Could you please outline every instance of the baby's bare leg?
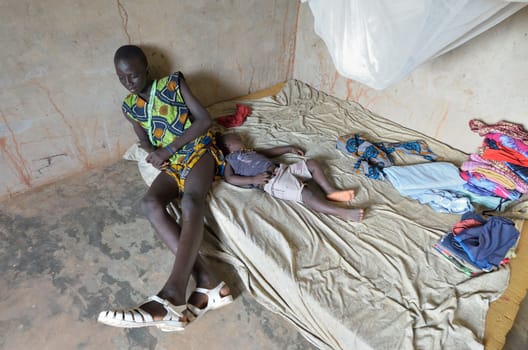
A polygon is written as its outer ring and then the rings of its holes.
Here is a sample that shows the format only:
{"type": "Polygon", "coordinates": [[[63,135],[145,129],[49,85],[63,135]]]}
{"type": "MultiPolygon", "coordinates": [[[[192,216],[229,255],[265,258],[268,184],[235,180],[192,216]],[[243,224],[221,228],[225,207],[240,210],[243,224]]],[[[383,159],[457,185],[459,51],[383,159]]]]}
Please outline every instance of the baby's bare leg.
{"type": "Polygon", "coordinates": [[[330,183],[323,170],[319,162],[313,159],[311,159],[306,161],[306,164],[309,170],[312,175],[313,179],[321,188],[325,192],[326,198],[332,201],[345,202],[349,201],[353,199],[355,194],[353,190],[350,189],[346,190],[340,190],[336,188],[330,183]]]}
{"type": "Polygon", "coordinates": [[[363,209],[345,208],[337,206],[334,202],[329,201],[322,197],[317,195],[313,190],[305,186],[302,192],[302,200],[305,205],[311,209],[315,211],[330,215],[336,216],[346,220],[353,221],[357,222],[362,220],[364,212],[363,209]]]}

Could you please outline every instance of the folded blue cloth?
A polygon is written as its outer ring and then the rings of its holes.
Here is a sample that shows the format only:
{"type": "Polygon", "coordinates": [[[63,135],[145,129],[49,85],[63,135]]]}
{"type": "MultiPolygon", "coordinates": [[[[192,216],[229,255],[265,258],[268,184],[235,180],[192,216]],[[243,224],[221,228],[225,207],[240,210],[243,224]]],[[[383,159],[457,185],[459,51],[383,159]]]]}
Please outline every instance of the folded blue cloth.
{"type": "Polygon", "coordinates": [[[508,167],[525,182],[528,183],[528,167],[525,167],[518,165],[506,162],[503,163],[508,167]]]}
{"type": "Polygon", "coordinates": [[[393,166],[384,169],[386,177],[397,190],[403,195],[407,196],[418,195],[428,190],[440,190],[461,191],[465,182],[459,175],[459,170],[454,164],[446,162],[436,162],[432,163],[426,163],[402,166],[393,166]]]}
{"type": "Polygon", "coordinates": [[[427,190],[422,193],[410,195],[410,197],[417,200],[422,204],[426,204],[432,207],[436,212],[456,214],[460,215],[469,212],[473,212],[474,208],[469,199],[456,193],[446,190],[438,190],[434,189],[432,190],[427,190]]]}
{"type": "Polygon", "coordinates": [[[520,234],[511,220],[501,217],[493,216],[483,225],[469,228],[462,231],[454,237],[467,254],[473,263],[483,269],[489,269],[498,266],[510,248],[516,244],[520,234]]]}

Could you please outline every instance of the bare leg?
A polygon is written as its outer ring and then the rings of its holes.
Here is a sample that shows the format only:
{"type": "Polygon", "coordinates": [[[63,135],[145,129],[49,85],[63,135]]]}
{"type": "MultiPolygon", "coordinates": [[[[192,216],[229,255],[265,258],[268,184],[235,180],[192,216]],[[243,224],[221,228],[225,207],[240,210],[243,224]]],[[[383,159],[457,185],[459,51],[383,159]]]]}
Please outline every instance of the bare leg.
{"type": "MultiPolygon", "coordinates": [[[[180,226],[166,210],[167,205],[175,198],[179,197],[178,187],[172,178],[162,171],[152,184],[149,190],[142,200],[141,205],[141,211],[149,220],[160,237],[175,256],[178,248],[178,242],[181,230],[180,226]]],[[[201,256],[198,256],[192,271],[193,276],[197,282],[211,279],[209,270],[205,262],[201,256]]]]}
{"type": "Polygon", "coordinates": [[[331,185],[326,176],[319,162],[314,159],[306,160],[306,164],[309,170],[312,175],[314,181],[319,185],[326,195],[327,199],[334,201],[345,202],[352,200],[354,197],[354,191],[350,189],[346,190],[340,190],[331,185]]]}
{"type": "MultiPolygon", "coordinates": [[[[205,200],[213,178],[214,168],[214,162],[210,154],[205,154],[193,169],[186,183],[186,188],[181,201],[181,226],[167,213],[166,207],[170,201],[179,195],[177,185],[170,176],[162,172],[155,180],[141,203],[141,209],[152,224],[158,234],[175,256],[175,260],[171,274],[165,285],[157,295],[176,305],[185,304],[185,293],[190,273],[192,272],[198,286],[205,288],[211,288],[217,285],[219,280],[207,267],[203,259],[197,254],[203,238],[203,219],[205,211],[205,200]]],[[[164,307],[155,302],[149,302],[140,307],[148,312],[156,319],[162,318],[165,313],[164,307]]],[[[223,291],[225,295],[229,294],[229,290],[226,286],[223,291]]]]}
{"type": "Polygon", "coordinates": [[[309,187],[305,186],[302,192],[302,200],[304,204],[313,210],[319,212],[326,214],[337,216],[346,220],[353,221],[357,222],[362,220],[364,212],[363,209],[344,208],[338,206],[333,202],[327,200],[319,196],[309,187]]]}

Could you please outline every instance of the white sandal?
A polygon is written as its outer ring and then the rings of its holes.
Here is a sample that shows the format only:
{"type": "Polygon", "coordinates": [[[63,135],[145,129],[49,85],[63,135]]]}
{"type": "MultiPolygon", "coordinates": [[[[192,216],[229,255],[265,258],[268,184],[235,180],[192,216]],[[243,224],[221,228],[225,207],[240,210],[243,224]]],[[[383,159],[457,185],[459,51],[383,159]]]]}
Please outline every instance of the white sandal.
{"type": "Polygon", "coordinates": [[[166,300],[155,295],[149,297],[145,303],[152,301],[154,301],[162,305],[165,309],[167,313],[162,320],[154,320],[152,315],[138,307],[133,309],[125,310],[114,310],[102,311],[99,315],[97,321],[104,324],[117,327],[126,328],[133,328],[154,326],[165,332],[182,331],[188,323],[180,320],[183,318],[182,312],[188,307],[185,305],[175,306],[166,300]]]}
{"type": "Polygon", "coordinates": [[[218,309],[232,303],[233,299],[232,295],[221,296],[220,293],[221,289],[226,285],[222,280],[215,288],[211,289],[200,288],[196,288],[193,292],[207,295],[207,303],[204,308],[200,308],[196,306],[189,303],[187,304],[187,308],[190,310],[194,317],[196,319],[202,316],[209,311],[218,309]]]}

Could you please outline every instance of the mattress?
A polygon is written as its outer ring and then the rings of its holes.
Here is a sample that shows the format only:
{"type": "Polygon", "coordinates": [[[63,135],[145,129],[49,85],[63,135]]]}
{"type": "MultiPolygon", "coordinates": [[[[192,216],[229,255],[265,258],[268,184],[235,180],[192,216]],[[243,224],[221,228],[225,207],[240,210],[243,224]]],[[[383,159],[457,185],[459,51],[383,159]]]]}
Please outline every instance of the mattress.
{"type": "MultiPolygon", "coordinates": [[[[500,349],[527,288],[526,238],[527,224],[523,226],[527,211],[526,197],[510,205],[500,215],[513,218],[519,230],[523,231],[516,258],[499,270],[471,278],[456,270],[431,247],[460,219],[459,215],[439,213],[413,199],[402,196],[389,182],[371,179],[354,171],[355,158],[336,149],[336,141],[339,135],[358,133],[371,140],[391,142],[424,140],[440,159],[458,166],[467,158],[466,154],[432,138],[378,116],[356,103],[335,98],[299,81],[293,80],[262,93],[216,104],[207,108],[213,117],[223,116],[234,112],[237,103],[243,103],[251,107],[252,113],[243,124],[235,128],[255,149],[294,144],[306,150],[306,157],[316,159],[322,163],[329,178],[338,187],[356,189],[356,197],[352,205],[366,209],[364,220],[357,223],[314,212],[299,203],[278,200],[259,190],[238,188],[223,181],[215,181],[210,195],[207,218],[208,232],[202,253],[219,258],[233,265],[247,288],[259,303],[287,319],[314,345],[322,349],[500,349]]],[[[425,162],[422,158],[410,155],[396,155],[395,164],[401,165],[425,162]]],[[[295,155],[285,155],[279,160],[292,163],[300,158],[295,155]]],[[[142,174],[148,184],[149,177],[143,168],[142,174]]],[[[226,131],[218,125],[217,131],[226,131]]]]}

